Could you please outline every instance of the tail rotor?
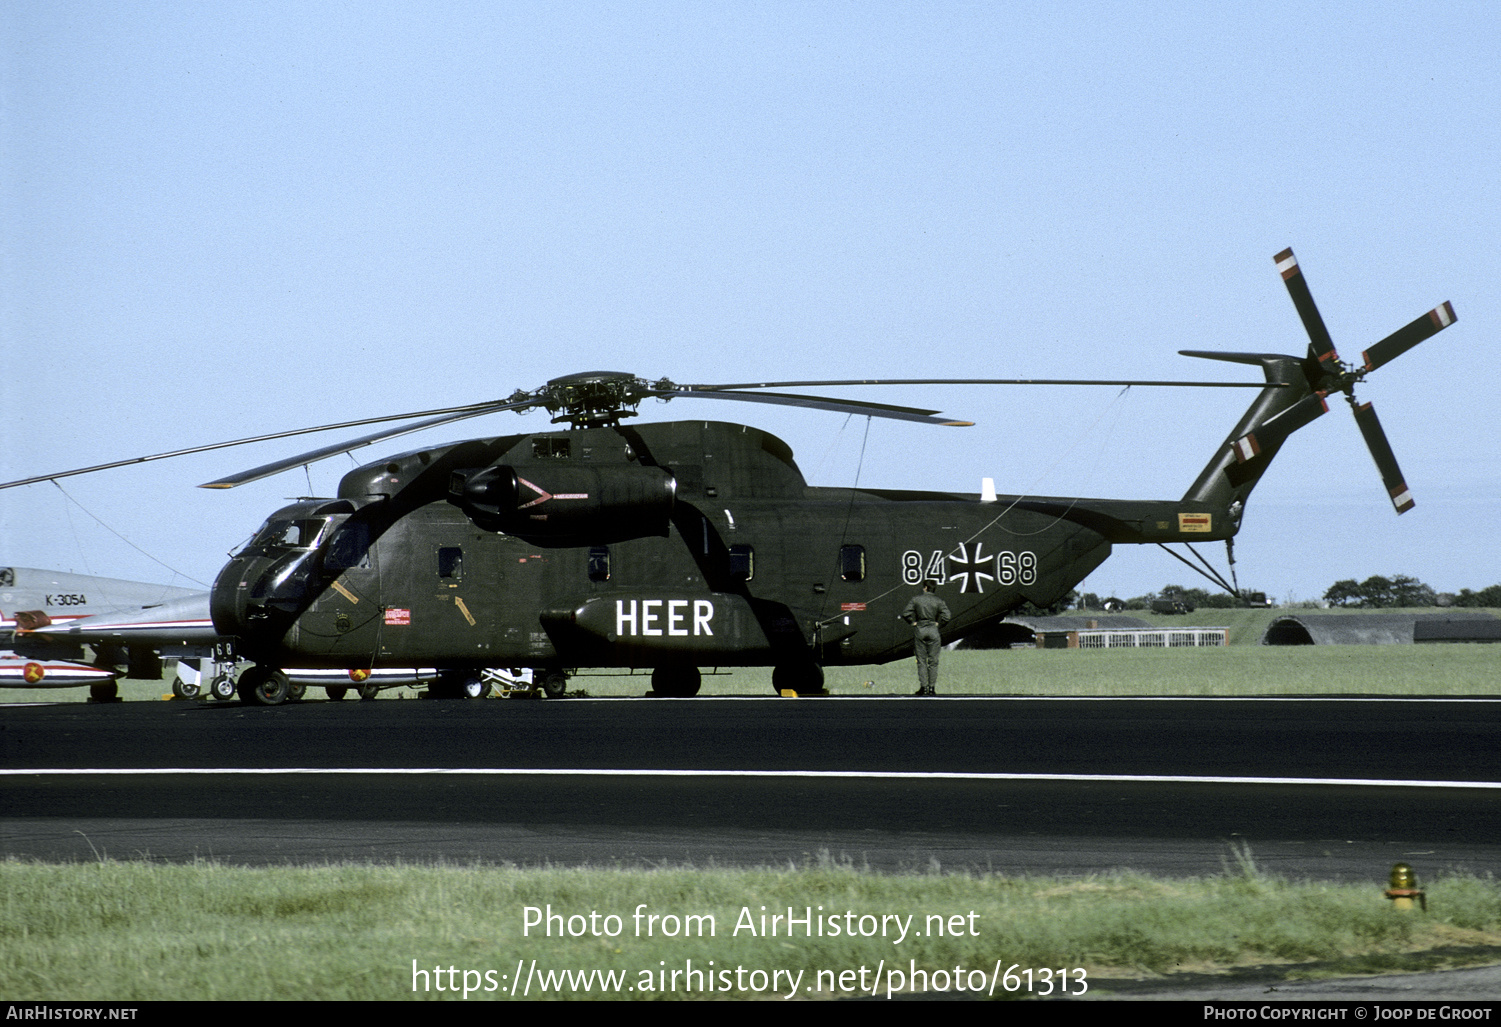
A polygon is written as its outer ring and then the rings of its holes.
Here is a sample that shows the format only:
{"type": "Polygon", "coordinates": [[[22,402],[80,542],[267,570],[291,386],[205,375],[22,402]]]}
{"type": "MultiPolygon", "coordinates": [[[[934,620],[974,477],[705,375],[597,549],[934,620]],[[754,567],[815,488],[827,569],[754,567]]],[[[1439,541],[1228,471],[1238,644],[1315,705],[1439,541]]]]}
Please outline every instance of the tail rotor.
{"type": "Polygon", "coordinates": [[[1344,393],[1398,515],[1415,506],[1385,433],[1371,404],[1358,402],[1353,389],[1364,377],[1455,322],[1456,318],[1452,305],[1446,302],[1389,335],[1364,352],[1361,366],[1343,363],[1326,328],[1293,251],[1289,247],[1274,258],[1310,339],[1307,356],[1301,364],[1310,394],[1231,442],[1237,462],[1244,463],[1279,445],[1287,436],[1328,411],[1326,398],[1334,392],[1344,393]]]}

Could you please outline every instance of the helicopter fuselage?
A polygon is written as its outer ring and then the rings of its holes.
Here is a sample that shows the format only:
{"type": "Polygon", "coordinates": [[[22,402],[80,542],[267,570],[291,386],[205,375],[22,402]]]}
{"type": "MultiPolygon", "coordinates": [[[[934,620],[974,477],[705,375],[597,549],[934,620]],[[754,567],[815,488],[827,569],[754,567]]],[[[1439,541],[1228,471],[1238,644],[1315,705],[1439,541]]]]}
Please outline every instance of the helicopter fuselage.
{"type": "Polygon", "coordinates": [[[403,454],[357,468],[342,479],[337,498],[300,501],[277,512],[220,573],[211,596],[215,628],[235,640],[240,655],[271,667],[636,668],[767,665],[781,667],[881,663],[912,654],[912,630],[898,615],[930,579],[954,613],[943,634],[952,642],[1029,601],[1043,607],[1058,600],[1110,554],[1112,543],[1225,539],[1237,529],[1224,509],[1193,501],[1134,502],[810,487],[781,439],[757,429],[723,422],[684,421],[483,439],[403,454]]]}

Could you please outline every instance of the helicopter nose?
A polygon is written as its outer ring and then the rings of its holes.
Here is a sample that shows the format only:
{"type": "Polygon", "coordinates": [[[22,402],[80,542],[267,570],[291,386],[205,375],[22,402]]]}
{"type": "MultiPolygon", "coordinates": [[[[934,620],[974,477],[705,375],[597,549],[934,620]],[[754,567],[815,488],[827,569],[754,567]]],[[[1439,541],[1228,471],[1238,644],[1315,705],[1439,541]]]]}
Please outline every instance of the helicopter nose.
{"type": "Polygon", "coordinates": [[[289,616],[295,616],[306,593],[309,566],[306,559],[297,557],[270,558],[263,557],[235,557],[216,580],[211,596],[211,616],[219,633],[249,640],[276,627],[289,616]]]}
{"type": "Polygon", "coordinates": [[[246,616],[246,607],[251,590],[252,581],[248,575],[250,561],[235,557],[220,573],[216,579],[210,594],[210,614],[216,631],[223,636],[241,637],[245,634],[246,616]]]}
{"type": "Polygon", "coordinates": [[[234,639],[239,657],[258,661],[283,659],[295,635],[297,622],[306,591],[307,579],[300,562],[260,558],[233,560],[220,574],[211,593],[210,608],[215,630],[222,636],[234,639]]]}

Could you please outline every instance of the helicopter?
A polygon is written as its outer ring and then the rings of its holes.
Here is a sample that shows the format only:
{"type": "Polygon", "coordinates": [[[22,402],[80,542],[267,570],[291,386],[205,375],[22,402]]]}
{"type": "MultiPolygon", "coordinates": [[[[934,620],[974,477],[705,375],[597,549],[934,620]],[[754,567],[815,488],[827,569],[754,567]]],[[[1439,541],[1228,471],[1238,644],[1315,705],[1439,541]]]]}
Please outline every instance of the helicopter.
{"type": "Polygon", "coordinates": [[[1290,248],[1274,258],[1310,340],[1304,355],[1180,350],[1184,355],[1259,367],[1261,382],[1177,382],[1058,379],[880,379],[686,385],[605,371],[570,374],[493,401],[288,431],[3,484],[0,488],[223,447],[391,421],[407,422],[206,483],[203,488],[229,488],[399,435],[492,413],[546,408],[558,430],[480,438],[412,450],[361,465],[343,476],[335,497],[299,500],[274,512],[220,572],[209,595],[213,627],[250,666],[239,678],[238,693],[248,704],[279,705],[292,688],[286,668],[437,667],[436,696],[466,695],[487,667],[530,668],[547,696],[563,696],[569,676],[584,668],[649,669],[656,696],[697,695],[703,667],[770,666],[778,693],[819,694],[826,665],[882,664],[912,655],[912,629],[897,616],[923,582],[934,581],[953,613],[942,640],[955,642],[1026,603],[1050,606],[1103,562],[1116,545],[1233,541],[1250,494],[1287,438],[1326,412],[1330,395],[1345,395],[1398,515],[1413,507],[1412,498],[1376,414],[1353,393],[1368,374],[1456,321],[1447,301],[1373,345],[1356,365],[1341,361],[1290,248]],[[967,426],[934,410],[776,391],[787,387],[1026,384],[1255,388],[1256,397],[1182,497],[1172,501],[999,495],[988,480],[981,494],[810,486],[783,440],[759,428],[711,419],[628,425],[644,398],[718,400],[797,406],[942,426],[967,426]]]}

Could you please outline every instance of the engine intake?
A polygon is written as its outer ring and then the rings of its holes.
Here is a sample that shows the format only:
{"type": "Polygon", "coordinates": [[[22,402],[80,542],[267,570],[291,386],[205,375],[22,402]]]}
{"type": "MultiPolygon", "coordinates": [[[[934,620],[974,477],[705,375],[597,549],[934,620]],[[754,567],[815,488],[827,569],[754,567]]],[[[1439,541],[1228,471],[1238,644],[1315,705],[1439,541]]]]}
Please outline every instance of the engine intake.
{"type": "Polygon", "coordinates": [[[455,471],[450,478],[449,497],[480,528],[525,537],[583,543],[606,543],[650,536],[668,536],[677,483],[671,474],[660,467],[593,467],[557,466],[527,468],[499,465],[486,468],[455,471]]]}

